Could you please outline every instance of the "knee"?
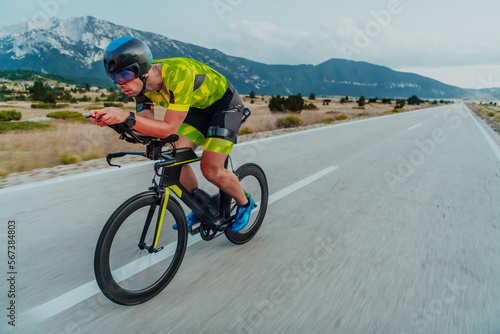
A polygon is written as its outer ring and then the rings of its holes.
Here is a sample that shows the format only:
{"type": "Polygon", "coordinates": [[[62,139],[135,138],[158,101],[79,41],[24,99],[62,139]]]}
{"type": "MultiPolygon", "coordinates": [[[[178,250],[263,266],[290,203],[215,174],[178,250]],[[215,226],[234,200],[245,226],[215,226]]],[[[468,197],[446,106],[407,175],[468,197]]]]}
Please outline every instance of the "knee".
{"type": "Polygon", "coordinates": [[[200,168],[204,177],[210,182],[213,183],[217,181],[219,177],[217,176],[220,174],[220,170],[214,165],[202,160],[200,166],[200,168]]]}

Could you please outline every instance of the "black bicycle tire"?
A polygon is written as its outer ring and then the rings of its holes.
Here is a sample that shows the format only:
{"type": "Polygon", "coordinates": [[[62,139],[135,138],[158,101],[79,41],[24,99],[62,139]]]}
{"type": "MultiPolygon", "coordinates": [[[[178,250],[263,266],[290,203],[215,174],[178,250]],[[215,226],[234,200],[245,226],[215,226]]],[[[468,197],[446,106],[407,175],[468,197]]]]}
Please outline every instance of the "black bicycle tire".
{"type": "MultiPolygon", "coordinates": [[[[264,219],[267,210],[269,193],[267,179],[264,172],[261,167],[254,163],[247,163],[238,168],[235,172],[240,181],[249,176],[254,176],[258,181],[261,188],[261,198],[258,215],[251,228],[242,232],[232,232],[229,227],[224,231],[228,240],[233,243],[239,245],[243,244],[251,240],[256,234],[260,228],[264,219]]],[[[227,196],[224,204],[225,212],[229,213],[231,204],[231,197],[227,196]]]]}
{"type": "Polygon", "coordinates": [[[173,216],[178,228],[178,242],[173,260],[160,279],[148,287],[141,290],[133,291],[122,288],[114,279],[109,264],[110,249],[114,237],[124,221],[134,212],[146,206],[155,204],[159,205],[160,199],[156,192],[152,191],[141,193],[132,197],[125,202],[111,215],[100,234],[96,247],[94,259],[94,273],[99,287],[105,296],[110,300],[118,304],[129,306],[144,303],[157,295],[168,285],[175,275],[181,264],[187,245],[187,227],[184,213],[179,203],[173,198],[169,198],[166,210],[173,216]]]}

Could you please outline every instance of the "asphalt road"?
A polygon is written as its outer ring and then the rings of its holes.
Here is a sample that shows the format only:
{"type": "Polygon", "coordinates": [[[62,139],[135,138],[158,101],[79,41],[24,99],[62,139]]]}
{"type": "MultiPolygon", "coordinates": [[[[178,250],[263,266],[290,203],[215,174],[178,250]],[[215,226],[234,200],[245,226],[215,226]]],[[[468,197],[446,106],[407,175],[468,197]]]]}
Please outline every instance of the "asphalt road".
{"type": "Polygon", "coordinates": [[[242,246],[234,246],[222,236],[208,243],[193,237],[177,276],[162,293],[147,303],[132,307],[114,305],[99,292],[93,276],[93,253],[101,227],[119,204],[132,195],[147,188],[152,176],[150,163],[120,170],[110,169],[23,187],[0,190],[0,283],[0,332],[25,333],[334,333],[500,333],[500,149],[462,103],[397,115],[342,124],[236,145],[232,155],[236,164],[253,161],[261,165],[267,174],[272,197],[263,227],[252,241],[242,246]],[[15,227],[15,271],[8,268],[9,220],[15,227]],[[15,306],[15,328],[8,324],[12,300],[15,306]]]}

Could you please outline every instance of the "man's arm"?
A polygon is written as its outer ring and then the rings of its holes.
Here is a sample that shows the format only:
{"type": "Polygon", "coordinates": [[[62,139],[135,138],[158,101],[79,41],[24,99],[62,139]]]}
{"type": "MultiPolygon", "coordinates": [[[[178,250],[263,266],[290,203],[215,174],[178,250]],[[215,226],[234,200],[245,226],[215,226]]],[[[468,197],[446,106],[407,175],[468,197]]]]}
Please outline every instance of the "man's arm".
{"type": "MultiPolygon", "coordinates": [[[[172,134],[177,133],[184,120],[188,112],[169,109],[166,113],[163,121],[150,118],[152,111],[142,111],[138,114],[136,114],[136,123],[132,130],[134,130],[149,136],[160,138],[165,138],[172,134]],[[144,117],[142,114],[143,112],[147,112],[144,117]]],[[[110,107],[99,110],[90,112],[91,116],[92,116],[91,121],[96,122],[98,126],[103,126],[125,122],[130,115],[129,111],[114,107],[110,107]],[[102,117],[98,119],[101,115],[102,117]]]]}
{"type": "Polygon", "coordinates": [[[150,119],[142,116],[142,111],[141,114],[136,116],[136,125],[132,128],[136,131],[146,134],[150,136],[161,138],[165,138],[172,134],[176,134],[183,122],[187,115],[187,112],[168,109],[166,113],[163,121],[159,120],[150,119]]]}

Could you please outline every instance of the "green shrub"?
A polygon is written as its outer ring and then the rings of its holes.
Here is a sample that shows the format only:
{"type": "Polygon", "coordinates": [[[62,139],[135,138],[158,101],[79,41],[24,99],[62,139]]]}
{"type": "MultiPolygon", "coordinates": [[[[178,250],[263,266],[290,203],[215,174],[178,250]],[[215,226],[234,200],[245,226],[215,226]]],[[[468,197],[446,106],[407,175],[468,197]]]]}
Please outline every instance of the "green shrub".
{"type": "Polygon", "coordinates": [[[341,104],[346,103],[352,102],[350,101],[348,96],[344,97],[346,98],[341,98],[340,101],[341,104]]]}
{"type": "Polygon", "coordinates": [[[21,113],[15,110],[2,110],[4,111],[0,111],[0,121],[9,122],[7,121],[20,120],[22,116],[22,114],[21,113]]]}
{"type": "Polygon", "coordinates": [[[123,108],[125,104],[121,103],[105,102],[104,105],[104,107],[112,107],[123,108]]]}
{"type": "Polygon", "coordinates": [[[495,113],[493,112],[488,112],[488,117],[494,117],[495,115],[495,113]]]}
{"type": "Polygon", "coordinates": [[[244,127],[240,128],[240,129],[238,134],[241,135],[252,134],[253,132],[253,130],[251,128],[247,127],[244,127]]]}
{"type": "Polygon", "coordinates": [[[36,103],[31,104],[31,108],[44,109],[56,109],[63,108],[68,106],[68,104],[64,104],[48,103],[41,102],[41,103],[34,104],[36,103]]]}
{"type": "Polygon", "coordinates": [[[58,157],[59,163],[64,165],[77,163],[78,162],[82,160],[78,157],[74,156],[67,152],[63,152],[58,155],[58,157]]]}
{"type": "Polygon", "coordinates": [[[303,120],[299,117],[295,115],[287,115],[287,116],[277,119],[276,124],[278,128],[287,128],[299,126],[303,124],[303,120]]]}
{"type": "Polygon", "coordinates": [[[311,103],[310,103],[306,105],[304,105],[304,109],[307,110],[319,110],[319,109],[315,104],[311,103]]]}
{"type": "Polygon", "coordinates": [[[47,114],[47,117],[56,119],[71,120],[77,120],[81,121],[82,120],[86,120],[84,116],[80,113],[75,111],[55,111],[57,112],[52,112],[47,114]]]}
{"type": "Polygon", "coordinates": [[[296,95],[291,95],[286,98],[279,96],[275,96],[277,97],[272,96],[269,103],[269,109],[274,112],[279,111],[286,111],[300,113],[304,108],[304,100],[300,94],[296,95]]]}
{"type": "Polygon", "coordinates": [[[345,120],[349,118],[344,114],[341,114],[335,118],[337,119],[335,120],[345,120]]]}
{"type": "Polygon", "coordinates": [[[399,113],[404,111],[404,109],[402,108],[395,108],[391,111],[394,113],[399,113]]]}
{"type": "Polygon", "coordinates": [[[327,124],[329,124],[336,121],[334,120],[336,119],[330,118],[332,117],[328,117],[323,120],[323,122],[327,124]]]}
{"type": "Polygon", "coordinates": [[[395,108],[400,109],[404,108],[405,104],[406,106],[406,101],[404,100],[396,100],[396,104],[395,108]]]}
{"type": "Polygon", "coordinates": [[[45,123],[25,121],[26,122],[0,122],[0,133],[2,133],[10,131],[22,131],[35,130],[44,129],[50,127],[50,125],[45,123]]]}

